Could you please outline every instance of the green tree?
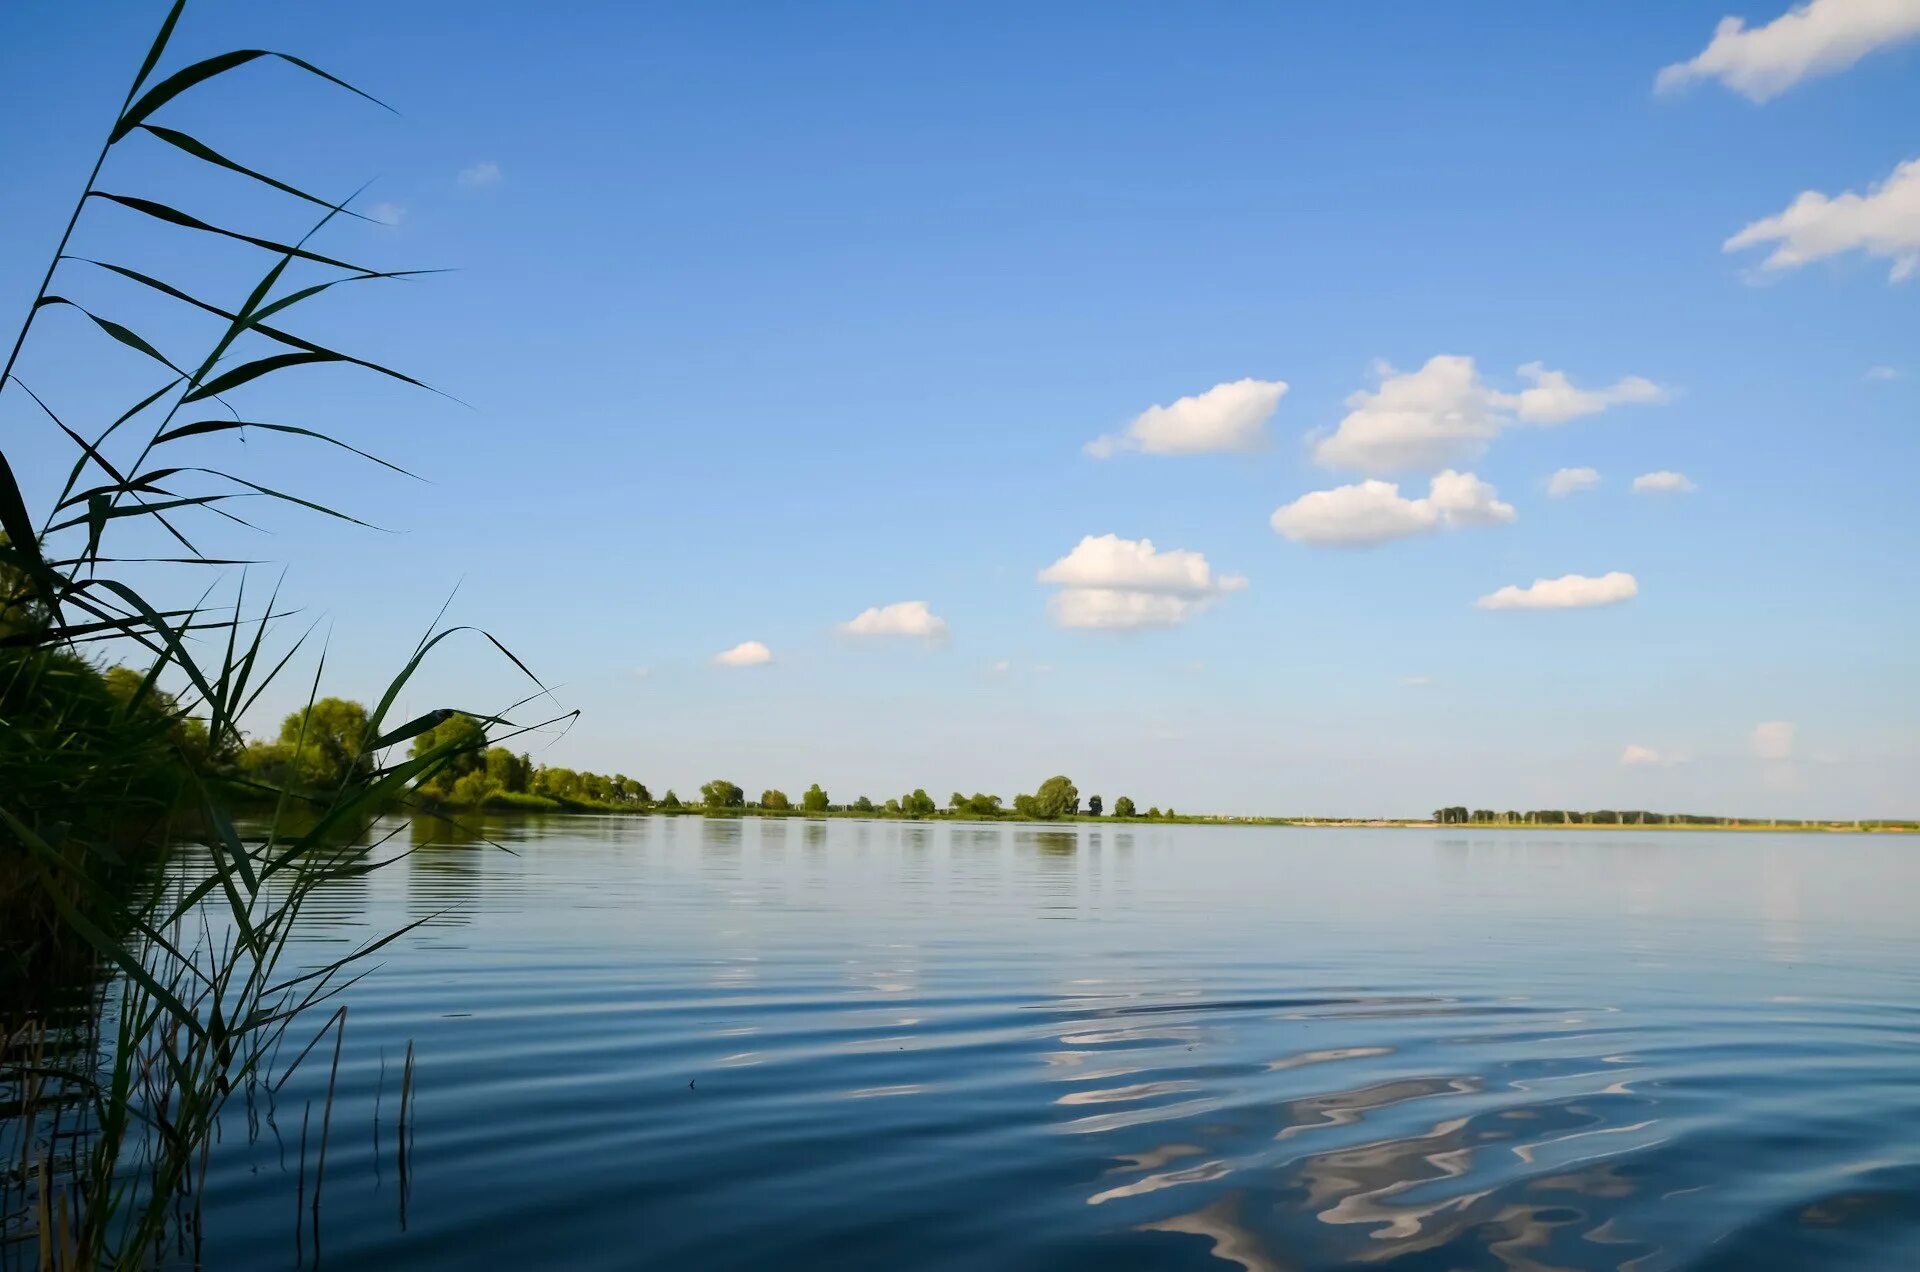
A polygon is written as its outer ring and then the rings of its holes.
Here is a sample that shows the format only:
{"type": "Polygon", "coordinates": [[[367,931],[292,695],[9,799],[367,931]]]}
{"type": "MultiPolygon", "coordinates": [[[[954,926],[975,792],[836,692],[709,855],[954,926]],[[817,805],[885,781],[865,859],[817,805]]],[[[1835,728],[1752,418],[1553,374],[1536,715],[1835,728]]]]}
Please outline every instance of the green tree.
{"type": "Polygon", "coordinates": [[[678,810],[683,806],[677,794],[670,788],[661,801],[661,808],[672,810],[678,810]]]}
{"type": "Polygon", "coordinates": [[[938,806],[925,790],[916,788],[912,793],[902,799],[903,810],[909,815],[920,817],[929,816],[937,812],[938,806]]]}
{"type": "Polygon", "coordinates": [[[1116,800],[1113,812],[1114,816],[1120,818],[1130,818],[1136,816],[1136,808],[1131,798],[1123,795],[1116,800]]]}
{"type": "Polygon", "coordinates": [[[1102,815],[1103,805],[1102,797],[1096,794],[1089,797],[1087,801],[1087,811],[1091,816],[1098,817],[1102,815]]]}
{"type": "Polygon", "coordinates": [[[771,811],[790,811],[792,806],[789,797],[782,791],[775,789],[769,789],[762,792],[759,803],[762,808],[771,811]]]}
{"type": "Polygon", "coordinates": [[[334,789],[351,779],[361,779],[371,774],[374,760],[365,750],[368,719],[365,707],[345,699],[330,697],[317,700],[307,708],[291,713],[282,721],[277,744],[249,747],[247,767],[263,769],[269,779],[308,789],[334,789]]]}
{"type": "Polygon", "coordinates": [[[532,779],[533,767],[529,756],[516,755],[505,747],[493,747],[486,752],[484,762],[485,773],[498,790],[516,793],[528,792],[532,779]]]}
{"type": "Polygon", "coordinates": [[[1078,811],[1079,797],[1077,789],[1069,779],[1061,774],[1044,781],[1033,796],[1036,817],[1054,819],[1072,815],[1078,811]]]}
{"type": "Polygon", "coordinates": [[[743,807],[745,802],[743,789],[736,784],[720,778],[706,783],[701,788],[703,805],[708,808],[736,808],[743,807]]]}
{"type": "Polygon", "coordinates": [[[902,806],[900,800],[895,798],[891,798],[886,801],[884,808],[885,813],[896,816],[901,815],[902,811],[902,806]]]}
{"type": "Polygon", "coordinates": [[[854,811],[862,813],[871,813],[876,809],[871,799],[864,795],[860,795],[852,806],[854,811]]]}
{"type": "Polygon", "coordinates": [[[1022,793],[1014,796],[1013,807],[1014,814],[1018,817],[1028,819],[1038,818],[1042,816],[1038,801],[1034,795],[1022,793]]]}
{"type": "Polygon", "coordinates": [[[1161,817],[1161,812],[1157,806],[1152,806],[1148,811],[1147,818],[1152,819],[1157,819],[1161,817]]]}
{"type": "Polygon", "coordinates": [[[830,804],[828,793],[816,782],[803,794],[802,803],[804,811],[810,814],[820,814],[828,811],[830,804]]]}
{"type": "MultiPolygon", "coordinates": [[[[467,774],[479,772],[484,775],[487,765],[484,727],[470,716],[456,712],[414,738],[410,750],[415,757],[442,750],[445,758],[440,769],[420,789],[425,795],[455,801],[454,789],[467,774]]],[[[456,802],[475,803],[480,801],[469,799],[456,802]]],[[[466,789],[470,792],[476,787],[470,783],[466,789]]]]}

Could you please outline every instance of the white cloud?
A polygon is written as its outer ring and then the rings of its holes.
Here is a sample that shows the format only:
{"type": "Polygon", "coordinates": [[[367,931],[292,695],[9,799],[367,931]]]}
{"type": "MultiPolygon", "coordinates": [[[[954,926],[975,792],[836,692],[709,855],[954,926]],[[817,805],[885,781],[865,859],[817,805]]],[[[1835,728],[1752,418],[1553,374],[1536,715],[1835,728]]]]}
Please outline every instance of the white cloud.
{"type": "Polygon", "coordinates": [[[1868,382],[1890,382],[1904,378],[1904,373],[1897,368],[1883,365],[1869,367],[1862,378],[1868,382]]]}
{"type": "Polygon", "coordinates": [[[1569,467],[1556,470],[1548,480],[1546,489],[1550,497],[1561,498],[1573,493],[1595,487],[1602,481],[1598,471],[1590,467],[1569,467]]]}
{"type": "Polygon", "coordinates": [[[898,637],[915,638],[932,643],[944,639],[949,631],[947,621],[931,613],[927,602],[915,600],[899,602],[880,607],[869,608],[848,622],[839,625],[838,630],[844,635],[860,637],[898,637]]]}
{"type": "Polygon", "coordinates": [[[1662,470],[1639,475],[1632,481],[1632,490],[1636,493],[1691,493],[1698,489],[1696,485],[1682,473],[1668,470],[1662,470]]]}
{"type": "Polygon", "coordinates": [[[1275,510],[1269,520],[1274,530],[1294,542],[1335,546],[1370,546],[1448,528],[1509,523],[1517,518],[1513,506],[1499,500],[1495,488],[1470,473],[1459,473],[1449,469],[1433,476],[1427,497],[1411,500],[1400,495],[1398,484],[1374,479],[1329,490],[1309,493],[1275,510]]]}
{"type": "Polygon", "coordinates": [[[1778,762],[1790,760],[1793,754],[1796,727],[1793,723],[1784,721],[1772,721],[1758,724],[1753,731],[1751,743],[1755,756],[1763,760],[1778,762]]]}
{"type": "Polygon", "coordinates": [[[1547,369],[1538,361],[1519,367],[1519,374],[1534,383],[1516,396],[1517,416],[1524,423],[1552,425],[1600,412],[1614,405],[1660,403],[1667,399],[1666,391],[1649,380],[1636,376],[1625,377],[1606,389],[1581,389],[1572,384],[1565,373],[1547,369]]]}
{"type": "Polygon", "coordinates": [[[1663,68],[1656,80],[1656,91],[1671,92],[1701,78],[1715,78],[1757,103],[1769,100],[1806,77],[1845,69],[1875,49],[1920,35],[1920,0],[1810,0],[1762,27],[1748,28],[1740,17],[1722,17],[1707,48],[1691,60],[1663,68]]]}
{"type": "Polygon", "coordinates": [[[1626,766],[1649,765],[1658,765],[1664,762],[1663,756],[1655,749],[1636,744],[1629,744],[1623,749],[1619,762],[1626,766]]]}
{"type": "Polygon", "coordinates": [[[407,210],[403,205],[387,202],[378,202],[367,209],[367,216],[372,220],[385,226],[398,226],[405,220],[407,210]]]}
{"type": "Polygon", "coordinates": [[[499,184],[503,179],[503,172],[499,164],[493,161],[482,161],[460,171],[457,177],[458,184],[467,188],[482,188],[499,184]]]}
{"type": "Polygon", "coordinates": [[[1175,626],[1202,611],[1221,595],[1247,587],[1244,576],[1214,574],[1204,554],[1187,550],[1158,551],[1150,540],[1128,540],[1111,534],[1084,537],[1071,552],[1037,574],[1040,582],[1060,585],[1050,605],[1056,622],[1066,628],[1130,628],[1175,626]]]}
{"type": "Polygon", "coordinates": [[[1569,574],[1556,579],[1539,579],[1525,588],[1509,584],[1475,602],[1481,609],[1554,609],[1596,607],[1625,601],[1637,595],[1637,582],[1632,574],[1615,571],[1598,577],[1569,574]]]}
{"type": "Polygon", "coordinates": [[[1122,450],[1135,450],[1150,454],[1184,454],[1257,450],[1267,443],[1265,425],[1289,387],[1284,381],[1247,379],[1216,385],[1201,394],[1183,397],[1166,406],[1155,405],[1136,417],[1121,433],[1098,438],[1086,445],[1085,452],[1097,458],[1107,458],[1122,450]]]}
{"type": "Polygon", "coordinates": [[[773,655],[768,646],[759,641],[746,641],[714,656],[713,661],[716,665],[726,667],[748,667],[770,664],[773,660],[773,655]]]}
{"type": "Polygon", "coordinates": [[[1479,455],[1505,429],[1516,424],[1555,425],[1621,404],[1664,401],[1666,391],[1642,377],[1627,377],[1604,389],[1584,389],[1574,385],[1563,372],[1549,370],[1537,361],[1519,368],[1519,375],[1533,383],[1516,394],[1499,391],[1480,380],[1472,357],[1438,354],[1415,372],[1398,372],[1384,364],[1378,368],[1382,381],[1377,390],[1360,390],[1346,399],[1350,410],[1333,432],[1315,441],[1312,455],[1323,466],[1377,473],[1407,470],[1436,470],[1479,455]]]}
{"type": "Polygon", "coordinates": [[[1898,165],[1889,177],[1864,195],[1849,191],[1832,198],[1818,191],[1803,191],[1784,211],[1750,224],[1725,241],[1722,251],[1733,252],[1767,244],[1776,245],[1760,266],[1764,271],[1790,270],[1824,258],[1856,250],[1891,260],[1890,281],[1901,282],[1920,270],[1920,157],[1898,165]]]}

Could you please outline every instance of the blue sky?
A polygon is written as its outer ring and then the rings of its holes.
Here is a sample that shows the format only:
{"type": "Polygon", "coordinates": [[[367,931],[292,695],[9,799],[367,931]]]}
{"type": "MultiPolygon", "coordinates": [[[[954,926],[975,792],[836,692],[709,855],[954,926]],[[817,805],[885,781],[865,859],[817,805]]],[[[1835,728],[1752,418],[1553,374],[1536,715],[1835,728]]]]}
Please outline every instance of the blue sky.
{"type": "MultiPolygon", "coordinates": [[[[1758,38],[1710,41],[1733,0],[1596,6],[768,5],[194,5],[175,57],[240,45],[296,51],[395,103],[397,118],[268,67],[239,73],[168,119],[238,158],[331,193],[374,179],[361,204],[395,223],[329,230],[329,249],[390,268],[448,266],[458,272],[326,303],[307,331],[440,385],[468,406],[318,369],[258,397],[262,417],[324,426],[429,478],[423,484],[263,437],[208,452],[343,506],[391,534],[268,513],[269,538],[213,533],[221,550],[287,564],[286,593],[329,633],[328,688],[371,699],[453,589],[452,618],[494,630],[585,714],[536,756],[689,790],[708,777],[852,795],[1026,789],[1063,770],[1085,791],[1216,812],[1414,813],[1439,805],[1646,807],[1792,815],[1914,815],[1920,740],[1917,279],[1889,281],[1920,235],[1896,169],[1920,153],[1920,38],[1852,28],[1833,0],[1782,28],[1779,0],[1740,12],[1758,38]],[[1823,257],[1764,268],[1780,239],[1722,248],[1808,191],[1866,196],[1884,182],[1893,199],[1816,209],[1787,247],[1823,257]],[[1631,574],[1633,596],[1576,608],[1481,608],[1503,586],[1631,574]],[[938,639],[837,632],[862,611],[913,600],[945,623],[938,639]],[[1155,445],[1087,453],[1150,410],[1248,379],[1258,384],[1160,415],[1155,445]],[[1472,360],[1463,392],[1434,397],[1434,357],[1472,360]],[[1272,515],[1304,495],[1390,481],[1311,506],[1277,533],[1272,515]],[[1692,82],[1656,94],[1660,69],[1706,54],[1692,82]],[[1530,364],[1582,390],[1524,397],[1530,364]],[[1634,477],[1679,472],[1694,490],[1634,493],[1634,477]],[[757,640],[770,664],[716,666],[714,655],[757,640]],[[1551,475],[1583,467],[1599,484],[1555,498],[1551,475]],[[1442,466],[1479,484],[1429,487],[1442,466]],[[1406,428],[1434,443],[1407,464],[1406,428]]],[[[0,12],[0,77],[16,120],[0,217],[0,295],[25,303],[161,7],[27,3],[0,12]]],[[[148,149],[116,157],[118,186],[292,234],[301,217],[148,149]]],[[[128,396],[77,327],[47,324],[22,365],[85,419],[128,396]]],[[[245,287],[247,260],[95,217],[79,243],[245,287]]],[[[498,660],[476,643],[437,662],[410,704],[495,706],[519,694],[498,660]]],[[[11,393],[0,414],[15,468],[44,485],[66,457],[11,393]]]]}

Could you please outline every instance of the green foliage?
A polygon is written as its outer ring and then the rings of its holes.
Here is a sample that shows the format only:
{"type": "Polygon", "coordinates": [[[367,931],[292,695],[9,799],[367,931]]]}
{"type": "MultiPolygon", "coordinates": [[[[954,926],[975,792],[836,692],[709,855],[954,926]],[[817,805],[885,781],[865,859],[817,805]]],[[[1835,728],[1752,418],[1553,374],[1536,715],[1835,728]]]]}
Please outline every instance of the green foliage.
{"type": "Polygon", "coordinates": [[[1120,818],[1130,818],[1136,816],[1136,807],[1131,798],[1123,795],[1116,800],[1113,812],[1113,816],[1120,818]]]}
{"type": "Polygon", "coordinates": [[[1090,816],[1098,817],[1102,815],[1103,803],[1101,796],[1096,794],[1089,797],[1087,801],[1087,811],[1090,816]]]}
{"type": "Polygon", "coordinates": [[[1013,811],[1015,815],[1024,819],[1036,819],[1044,816],[1037,798],[1033,795],[1022,793],[1015,796],[1013,804],[1013,811]]]}
{"type": "Polygon", "coordinates": [[[828,794],[818,783],[814,783],[803,793],[802,806],[804,811],[810,814],[819,814],[827,812],[830,806],[828,794]]]}
{"type": "Polygon", "coordinates": [[[875,807],[871,799],[864,794],[857,798],[852,806],[853,810],[860,813],[871,813],[875,811],[875,807]]]}
{"type": "Polygon", "coordinates": [[[743,789],[732,782],[720,779],[704,783],[701,789],[703,805],[709,809],[732,809],[744,807],[745,799],[743,789]]]}
{"type": "Polygon", "coordinates": [[[673,790],[669,789],[661,802],[661,808],[671,810],[678,810],[683,807],[681,800],[673,790]]]}
{"type": "Polygon", "coordinates": [[[933,816],[938,810],[938,806],[924,789],[916,789],[899,800],[900,811],[905,815],[915,817],[933,816]]]}
{"type": "Polygon", "coordinates": [[[1033,816],[1045,819],[1054,819],[1071,816],[1077,813],[1079,805],[1079,793],[1068,777],[1056,775],[1043,782],[1032,798],[1033,816]]]}
{"type": "Polygon", "coordinates": [[[793,808],[789,797],[782,791],[775,789],[769,789],[762,792],[759,802],[761,808],[770,811],[789,811],[793,808]]]}

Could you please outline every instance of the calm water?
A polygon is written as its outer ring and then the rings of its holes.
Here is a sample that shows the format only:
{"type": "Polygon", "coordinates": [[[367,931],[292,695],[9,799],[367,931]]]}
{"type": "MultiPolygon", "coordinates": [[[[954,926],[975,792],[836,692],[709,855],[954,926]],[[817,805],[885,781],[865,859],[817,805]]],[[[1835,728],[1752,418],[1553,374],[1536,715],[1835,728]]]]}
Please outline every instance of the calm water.
{"type": "MultiPolygon", "coordinates": [[[[431,847],[327,898],[308,959],[450,906],[353,992],[319,1235],[324,1265],[392,1268],[519,1267],[1472,1268],[1920,1268],[1920,840],[1896,837],[1175,827],[1068,829],[687,820],[524,820],[490,828],[517,856],[480,845],[431,847]],[[400,1188],[393,1125],[401,1053],[418,1048],[418,1100],[408,1184],[400,1188]]],[[[293,1264],[301,1109],[326,1067],[309,1061],[253,1136],[231,1116],[208,1183],[209,1267],[293,1264]]]]}

